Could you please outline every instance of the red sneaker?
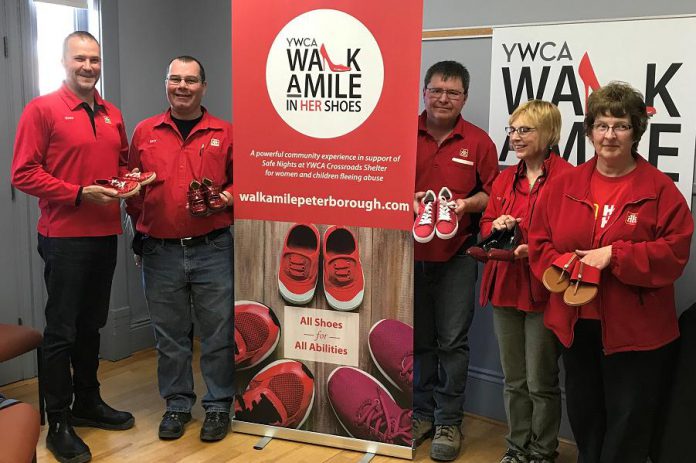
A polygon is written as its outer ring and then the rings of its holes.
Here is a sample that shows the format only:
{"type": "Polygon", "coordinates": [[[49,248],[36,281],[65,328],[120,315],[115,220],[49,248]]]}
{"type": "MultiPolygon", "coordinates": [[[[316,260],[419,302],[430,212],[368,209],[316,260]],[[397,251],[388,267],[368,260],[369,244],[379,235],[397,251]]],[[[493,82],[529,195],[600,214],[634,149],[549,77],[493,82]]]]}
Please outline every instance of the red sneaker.
{"type": "Polygon", "coordinates": [[[369,333],[368,340],[368,347],[371,357],[379,371],[391,384],[404,393],[411,399],[413,391],[413,327],[395,319],[383,319],[374,324],[369,333]]]}
{"type": "Polygon", "coordinates": [[[205,200],[205,195],[201,183],[195,180],[193,180],[190,184],[187,194],[187,202],[189,213],[194,216],[199,216],[206,215],[208,207],[205,200]]]}
{"type": "Polygon", "coordinates": [[[455,204],[453,200],[451,191],[446,187],[442,187],[438,195],[437,219],[436,220],[435,230],[437,235],[440,239],[449,239],[456,235],[458,228],[458,218],[454,211],[455,204]]]}
{"type": "Polygon", "coordinates": [[[156,178],[156,172],[129,172],[119,177],[124,180],[134,181],[138,182],[142,186],[148,185],[153,182],[156,178]]]}
{"type": "Polygon", "coordinates": [[[226,208],[227,204],[221,197],[220,192],[220,186],[213,183],[213,181],[207,178],[203,178],[202,183],[205,200],[208,208],[212,212],[216,212],[226,208]]]}
{"type": "Polygon", "coordinates": [[[426,243],[431,241],[435,234],[435,220],[434,215],[437,204],[437,199],[434,192],[432,190],[428,190],[422,199],[413,227],[413,235],[415,240],[420,243],[426,243]]]}
{"type": "Polygon", "coordinates": [[[364,278],[357,243],[353,234],[349,229],[338,226],[330,226],[324,234],[323,249],[324,262],[323,267],[323,282],[324,290],[328,304],[336,310],[347,311],[353,310],[361,304],[364,294],[364,278]]]}
{"type": "Polygon", "coordinates": [[[314,295],[318,280],[320,247],[320,237],[318,229],[313,224],[295,224],[289,230],[285,238],[283,250],[281,254],[278,273],[278,281],[279,291],[282,297],[291,304],[302,305],[311,301],[314,295]]]}
{"type": "Polygon", "coordinates": [[[285,359],[272,362],[256,374],[251,380],[244,393],[236,396],[234,406],[236,420],[245,421],[283,427],[298,428],[302,426],[311,412],[315,396],[314,377],[307,367],[299,361],[285,359]]]}
{"type": "Polygon", "coordinates": [[[327,380],[327,388],[329,401],[339,421],[348,434],[353,437],[398,445],[404,445],[411,446],[412,435],[411,430],[412,412],[399,407],[385,387],[369,374],[354,367],[341,366],[335,369],[329,376],[327,380]]]}
{"type": "Polygon", "coordinates": [[[140,189],[140,185],[138,182],[120,179],[114,176],[112,179],[99,179],[95,180],[94,184],[107,188],[116,190],[116,196],[120,198],[128,198],[138,193],[140,189]]]}
{"type": "Polygon", "coordinates": [[[268,307],[260,303],[252,301],[235,301],[234,313],[235,359],[235,367],[237,371],[245,370],[255,366],[262,362],[273,353],[280,339],[281,333],[281,327],[279,321],[273,311],[268,307]]]}

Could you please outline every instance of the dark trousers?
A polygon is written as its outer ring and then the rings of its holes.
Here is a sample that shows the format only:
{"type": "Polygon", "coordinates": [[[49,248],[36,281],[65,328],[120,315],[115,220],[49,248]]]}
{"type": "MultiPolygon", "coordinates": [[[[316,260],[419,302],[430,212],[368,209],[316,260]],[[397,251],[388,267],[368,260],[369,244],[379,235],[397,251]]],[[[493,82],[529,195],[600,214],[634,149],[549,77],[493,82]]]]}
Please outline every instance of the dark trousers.
{"type": "Polygon", "coordinates": [[[456,255],[446,262],[415,262],[414,279],[414,416],[432,421],[438,425],[459,425],[462,420],[469,360],[468,332],[474,316],[474,295],[477,276],[477,262],[467,255],[456,255]]]}
{"type": "Polygon", "coordinates": [[[46,325],[44,333],[42,382],[45,391],[46,409],[50,421],[52,415],[69,410],[74,394],[76,399],[93,397],[100,390],[97,376],[100,342],[99,329],[104,326],[107,318],[112,280],[117,259],[117,237],[48,238],[38,235],[38,251],[45,263],[44,276],[48,297],[45,309],[46,325]]]}
{"type": "Polygon", "coordinates": [[[566,373],[566,391],[568,416],[577,443],[580,463],[646,463],[650,449],[651,439],[656,431],[655,424],[660,406],[671,358],[675,352],[675,342],[651,351],[633,351],[604,355],[602,348],[601,327],[599,320],[581,320],[576,323],[574,341],[571,347],[563,350],[562,355],[566,373]]]}

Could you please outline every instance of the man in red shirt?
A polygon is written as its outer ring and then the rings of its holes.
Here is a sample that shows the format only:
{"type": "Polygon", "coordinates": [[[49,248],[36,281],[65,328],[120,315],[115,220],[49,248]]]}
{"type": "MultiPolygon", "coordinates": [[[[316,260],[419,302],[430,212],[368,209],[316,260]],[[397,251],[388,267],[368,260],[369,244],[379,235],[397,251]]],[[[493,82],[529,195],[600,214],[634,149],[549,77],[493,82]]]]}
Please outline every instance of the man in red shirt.
{"type": "Polygon", "coordinates": [[[116,411],[103,402],[100,396],[97,375],[100,342],[99,329],[104,326],[107,318],[111,286],[117,255],[117,234],[121,233],[119,201],[115,190],[92,184],[97,179],[110,179],[124,172],[128,147],[121,111],[102,98],[95,89],[101,70],[100,45],[90,33],[79,31],[65,37],[62,62],[66,72],[65,82],[58,91],[34,99],[26,106],[17,128],[12,169],[12,182],[19,189],[38,198],[41,214],[38,223],[38,249],[45,263],[44,275],[48,296],[45,311],[46,322],[43,344],[43,365],[41,382],[44,389],[49,425],[46,444],[59,461],[90,461],[90,450],[74,431],[72,426],[89,426],[107,429],[128,429],[134,425],[131,413],[116,411]]]}
{"type": "Polygon", "coordinates": [[[469,74],[465,67],[455,61],[443,61],[433,65],[426,73],[423,92],[425,108],[419,119],[415,195],[415,208],[428,189],[438,193],[444,186],[451,190],[458,222],[458,232],[449,239],[433,239],[425,244],[415,243],[414,296],[414,411],[413,434],[417,443],[435,432],[430,454],[433,459],[447,461],[457,459],[461,441],[461,425],[469,359],[468,332],[473,318],[475,285],[477,277],[477,262],[466,254],[466,249],[476,241],[480,213],[486,208],[492,183],[498,172],[496,146],[484,131],[463,119],[460,114],[468,96],[469,74]]]}
{"type": "Polygon", "coordinates": [[[230,424],[229,412],[234,393],[233,244],[230,228],[233,221],[232,204],[232,125],[209,114],[201,104],[207,86],[204,68],[198,60],[189,56],[179,56],[169,63],[165,86],[170,108],[165,112],[142,121],[135,129],[129,153],[129,167],[156,173],[156,180],[144,187],[142,194],[128,201],[127,210],[143,239],[140,244],[146,297],[155,333],[158,353],[158,378],[160,393],[167,405],[159,429],[160,439],[176,439],[182,436],[196,398],[193,387],[191,330],[194,311],[198,323],[201,342],[201,371],[208,390],[202,401],[206,413],[200,436],[202,441],[216,441],[225,438],[230,424]]]}

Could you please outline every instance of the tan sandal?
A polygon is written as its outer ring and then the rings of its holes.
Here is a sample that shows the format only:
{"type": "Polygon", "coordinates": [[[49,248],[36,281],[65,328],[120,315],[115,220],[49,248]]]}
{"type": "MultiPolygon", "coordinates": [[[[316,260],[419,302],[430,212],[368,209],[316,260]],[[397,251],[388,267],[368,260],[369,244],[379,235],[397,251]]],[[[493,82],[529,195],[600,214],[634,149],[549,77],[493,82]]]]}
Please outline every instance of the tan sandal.
{"type": "Polygon", "coordinates": [[[559,293],[564,291],[570,286],[570,276],[574,269],[576,263],[577,255],[574,253],[567,253],[560,256],[554,261],[550,267],[546,269],[542,277],[542,281],[545,287],[552,293],[559,293]]]}
{"type": "Polygon", "coordinates": [[[565,290],[563,299],[566,304],[570,306],[580,306],[588,304],[596,297],[601,276],[601,269],[579,262],[575,267],[570,278],[572,284],[565,290]]]}

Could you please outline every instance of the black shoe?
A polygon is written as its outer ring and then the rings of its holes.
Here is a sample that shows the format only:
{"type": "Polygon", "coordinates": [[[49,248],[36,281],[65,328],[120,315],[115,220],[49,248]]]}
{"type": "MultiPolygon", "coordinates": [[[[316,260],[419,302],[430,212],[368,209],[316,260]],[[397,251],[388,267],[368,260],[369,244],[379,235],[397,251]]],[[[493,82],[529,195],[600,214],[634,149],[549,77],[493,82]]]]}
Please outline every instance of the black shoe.
{"type": "Polygon", "coordinates": [[[69,422],[69,413],[65,412],[58,415],[49,416],[49,428],[46,439],[46,446],[60,463],[80,463],[89,462],[92,457],[91,453],[88,447],[75,432],[72,426],[69,422]]]}
{"type": "Polygon", "coordinates": [[[132,414],[128,412],[120,411],[114,409],[108,405],[98,395],[90,399],[84,399],[76,398],[72,408],[72,412],[71,424],[76,427],[91,427],[109,430],[126,430],[134,427],[134,418],[132,414]]]}
{"type": "Polygon", "coordinates": [[[191,419],[191,413],[187,412],[167,411],[163,416],[159,428],[159,438],[167,440],[176,439],[180,438],[184,434],[185,426],[191,419]]]}
{"type": "Polygon", "coordinates": [[[228,412],[212,411],[210,412],[206,412],[205,419],[200,432],[200,438],[202,441],[211,442],[222,440],[228,433],[230,426],[230,417],[228,412]]]}

